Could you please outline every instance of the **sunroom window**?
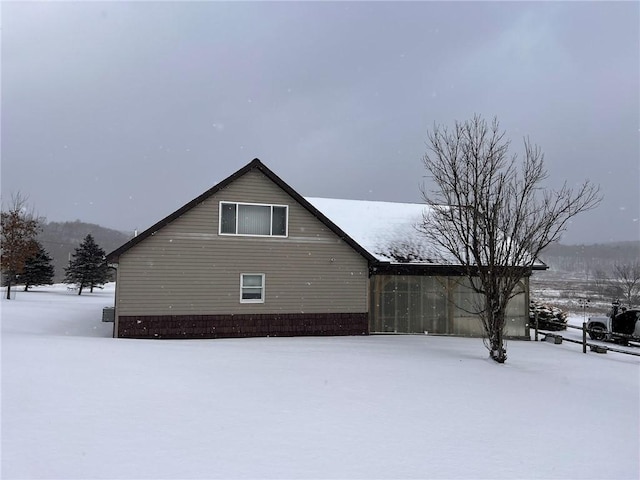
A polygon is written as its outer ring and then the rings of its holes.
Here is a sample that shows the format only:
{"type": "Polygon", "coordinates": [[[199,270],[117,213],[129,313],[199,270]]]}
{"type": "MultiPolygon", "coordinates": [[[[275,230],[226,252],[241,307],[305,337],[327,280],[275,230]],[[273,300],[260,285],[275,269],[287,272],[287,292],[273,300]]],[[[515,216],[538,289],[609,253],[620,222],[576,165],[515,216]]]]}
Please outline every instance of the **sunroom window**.
{"type": "Polygon", "coordinates": [[[287,237],[288,215],[288,207],[281,205],[252,204],[244,203],[220,202],[220,234],[235,235],[276,236],[287,237]]]}

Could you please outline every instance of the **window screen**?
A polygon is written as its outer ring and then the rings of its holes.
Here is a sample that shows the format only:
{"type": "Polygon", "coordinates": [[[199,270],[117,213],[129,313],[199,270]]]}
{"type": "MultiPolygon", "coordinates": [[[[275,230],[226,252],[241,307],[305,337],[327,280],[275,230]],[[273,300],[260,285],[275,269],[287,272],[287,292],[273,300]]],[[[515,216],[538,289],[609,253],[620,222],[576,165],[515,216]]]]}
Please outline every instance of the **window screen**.
{"type": "Polygon", "coordinates": [[[236,204],[228,203],[222,203],[221,210],[221,221],[220,232],[228,234],[236,234],[236,204]]]}
{"type": "Polygon", "coordinates": [[[287,207],[282,207],[274,206],[273,209],[272,230],[272,234],[275,235],[283,236],[287,235],[287,207]]]}

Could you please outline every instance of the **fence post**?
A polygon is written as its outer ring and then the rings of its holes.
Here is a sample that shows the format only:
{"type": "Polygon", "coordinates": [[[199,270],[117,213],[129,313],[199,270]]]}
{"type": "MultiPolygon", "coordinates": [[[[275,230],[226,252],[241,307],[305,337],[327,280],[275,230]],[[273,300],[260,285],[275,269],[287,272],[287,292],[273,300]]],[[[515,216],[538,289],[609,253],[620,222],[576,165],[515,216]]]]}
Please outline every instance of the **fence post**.
{"type": "Polygon", "coordinates": [[[587,331],[587,326],[586,322],[583,322],[582,327],[582,337],[583,353],[587,354],[587,345],[586,341],[587,331]]]}
{"type": "Polygon", "coordinates": [[[534,336],[536,343],[539,339],[538,334],[538,312],[535,312],[534,317],[534,322],[535,336],[534,336]]]}

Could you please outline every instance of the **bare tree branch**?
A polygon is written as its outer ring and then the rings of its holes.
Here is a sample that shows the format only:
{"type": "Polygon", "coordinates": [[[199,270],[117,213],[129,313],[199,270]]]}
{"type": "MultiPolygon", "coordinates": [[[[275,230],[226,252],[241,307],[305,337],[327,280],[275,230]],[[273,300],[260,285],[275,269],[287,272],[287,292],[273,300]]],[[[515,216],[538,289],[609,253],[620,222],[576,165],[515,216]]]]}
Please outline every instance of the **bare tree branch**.
{"type": "Polygon", "coordinates": [[[432,177],[436,188],[432,192],[422,191],[424,200],[432,208],[424,216],[420,229],[429,242],[446,252],[451,261],[462,265],[472,288],[483,300],[480,315],[489,341],[491,357],[502,363],[507,359],[503,336],[507,303],[517,293],[516,288],[523,278],[529,275],[541,251],[552,242],[558,240],[571,218],[580,213],[596,207],[601,200],[599,187],[587,181],[575,190],[565,185],[559,190],[544,189],[541,184],[549,175],[544,167],[544,156],[540,148],[525,138],[523,158],[509,154],[510,143],[495,117],[490,123],[477,115],[465,122],[456,122],[453,131],[437,124],[428,135],[428,148],[423,160],[425,167],[432,177]]]}
{"type": "Polygon", "coordinates": [[[640,293],[640,261],[637,260],[633,262],[625,264],[615,264],[613,270],[613,279],[622,290],[626,301],[629,307],[632,308],[640,293]]]}

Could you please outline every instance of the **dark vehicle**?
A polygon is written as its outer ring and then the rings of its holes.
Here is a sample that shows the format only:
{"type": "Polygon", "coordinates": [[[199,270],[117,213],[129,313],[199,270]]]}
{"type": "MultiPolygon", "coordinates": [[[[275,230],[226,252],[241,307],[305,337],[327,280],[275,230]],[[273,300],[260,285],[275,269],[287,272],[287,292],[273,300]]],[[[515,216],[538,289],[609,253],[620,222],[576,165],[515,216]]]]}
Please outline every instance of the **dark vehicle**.
{"type": "Polygon", "coordinates": [[[605,340],[623,344],[628,344],[628,340],[640,341],[640,310],[620,308],[619,302],[614,302],[608,316],[604,317],[590,317],[587,326],[587,330],[591,338],[597,340],[605,340]]]}

